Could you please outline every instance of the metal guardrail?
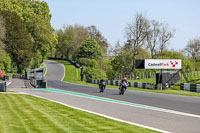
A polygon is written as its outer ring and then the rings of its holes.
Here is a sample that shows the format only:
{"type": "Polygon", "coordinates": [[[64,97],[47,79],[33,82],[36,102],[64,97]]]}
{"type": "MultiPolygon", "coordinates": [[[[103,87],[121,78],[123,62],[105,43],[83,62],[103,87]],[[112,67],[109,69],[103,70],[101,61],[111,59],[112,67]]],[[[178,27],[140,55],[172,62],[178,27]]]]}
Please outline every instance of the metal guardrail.
{"type": "Polygon", "coordinates": [[[0,82],[0,92],[6,92],[6,82],[0,82]]]}
{"type": "MultiPolygon", "coordinates": [[[[155,90],[159,89],[159,85],[157,85],[149,83],[134,82],[127,82],[129,83],[129,87],[133,87],[147,89],[157,89],[155,90]]],[[[106,84],[108,85],[119,86],[120,85],[120,81],[118,80],[105,80],[106,84]]],[[[100,82],[100,80],[92,79],[87,79],[87,82],[90,83],[95,84],[99,84],[100,82]]]]}
{"type": "Polygon", "coordinates": [[[180,85],[180,89],[186,91],[196,92],[200,92],[200,84],[195,84],[185,83],[181,83],[180,85]]]}
{"type": "Polygon", "coordinates": [[[27,69],[26,74],[26,79],[30,80],[30,84],[35,88],[45,88],[47,87],[47,83],[44,77],[43,72],[44,68],[42,66],[41,68],[31,69],[27,69]]]}

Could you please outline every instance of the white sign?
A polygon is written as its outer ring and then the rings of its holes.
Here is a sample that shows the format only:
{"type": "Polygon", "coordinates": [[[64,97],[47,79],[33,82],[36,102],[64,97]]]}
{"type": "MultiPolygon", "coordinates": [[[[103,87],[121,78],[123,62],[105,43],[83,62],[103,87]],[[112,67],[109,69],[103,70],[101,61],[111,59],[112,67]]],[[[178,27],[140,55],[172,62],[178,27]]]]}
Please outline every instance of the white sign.
{"type": "Polygon", "coordinates": [[[181,59],[145,59],[145,69],[181,69],[182,67],[182,63],[181,59]]]}

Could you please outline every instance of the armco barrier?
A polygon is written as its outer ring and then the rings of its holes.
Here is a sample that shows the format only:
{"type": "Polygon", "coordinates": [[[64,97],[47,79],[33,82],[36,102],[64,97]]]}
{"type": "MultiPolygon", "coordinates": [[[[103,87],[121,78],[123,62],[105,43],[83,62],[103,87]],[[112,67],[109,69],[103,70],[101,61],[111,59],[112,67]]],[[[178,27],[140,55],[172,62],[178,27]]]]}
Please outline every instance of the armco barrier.
{"type": "Polygon", "coordinates": [[[6,92],[6,82],[0,82],[0,92],[6,92]]]}
{"type": "Polygon", "coordinates": [[[182,90],[194,92],[200,92],[200,84],[195,84],[185,83],[181,83],[180,86],[181,91],[182,90]]]}
{"type": "MultiPolygon", "coordinates": [[[[155,85],[150,83],[146,83],[134,82],[129,82],[129,87],[133,87],[147,89],[155,89],[158,87],[155,85]]],[[[120,85],[120,81],[118,80],[105,80],[106,84],[109,85],[119,86],[120,85]]],[[[100,82],[100,80],[92,79],[87,79],[87,82],[90,83],[95,84],[99,84],[100,82]]]]}
{"type": "Polygon", "coordinates": [[[130,82],[129,87],[134,87],[134,82],[130,82]]]}
{"type": "Polygon", "coordinates": [[[132,87],[138,87],[138,82],[134,82],[134,86],[132,87]]]}
{"type": "Polygon", "coordinates": [[[13,78],[21,79],[25,79],[25,75],[13,74],[13,78]]]}

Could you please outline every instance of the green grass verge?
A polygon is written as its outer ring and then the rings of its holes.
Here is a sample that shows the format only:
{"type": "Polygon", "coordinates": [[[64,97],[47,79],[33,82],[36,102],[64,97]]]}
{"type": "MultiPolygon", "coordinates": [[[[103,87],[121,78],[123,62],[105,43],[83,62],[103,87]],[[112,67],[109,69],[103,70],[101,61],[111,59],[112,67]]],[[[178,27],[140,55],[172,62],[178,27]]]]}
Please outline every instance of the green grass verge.
{"type": "Polygon", "coordinates": [[[125,123],[116,121],[96,115],[82,111],[67,107],[63,105],[39,98],[28,95],[16,94],[4,94],[0,93],[0,132],[3,133],[34,133],[32,132],[39,133],[49,133],[54,132],[65,133],[63,132],[76,133],[78,132],[83,133],[91,133],[95,132],[98,133],[102,132],[117,133],[131,133],[135,132],[140,133],[144,133],[146,132],[151,133],[156,132],[151,130],[139,127],[125,123]]]}
{"type": "MultiPolygon", "coordinates": [[[[54,61],[64,64],[66,72],[65,70],[65,76],[63,80],[64,81],[77,84],[87,85],[99,87],[98,86],[97,84],[91,84],[84,81],[81,81],[80,76],[80,69],[75,68],[75,67],[68,62],[63,60],[54,60],[54,61]],[[77,73],[78,71],[78,75],[77,73]]],[[[191,92],[180,90],[180,86],[177,84],[178,85],[171,87],[173,88],[169,88],[165,90],[157,90],[143,89],[132,87],[128,87],[129,90],[135,90],[149,92],[159,93],[168,94],[182,95],[189,96],[195,96],[200,97],[200,93],[192,92],[191,92]]],[[[127,80],[130,82],[142,82],[145,80],[127,80]]],[[[120,87],[116,86],[107,85],[107,88],[116,88],[116,89],[120,87]]],[[[147,83],[152,82],[153,78],[148,82],[145,83],[147,83]]]]}
{"type": "Polygon", "coordinates": [[[146,78],[148,79],[143,79],[133,80],[129,80],[129,82],[136,82],[149,83],[156,84],[156,79],[154,78],[146,78]]]}
{"type": "MultiPolygon", "coordinates": [[[[186,73],[185,74],[187,78],[188,76],[188,83],[190,83],[199,84],[200,82],[200,71],[192,71],[194,72],[186,73]]],[[[182,83],[186,83],[186,81],[183,75],[181,74],[182,83]]]]}
{"type": "Polygon", "coordinates": [[[44,72],[43,72],[45,75],[46,71],[46,66],[43,64],[41,64],[41,67],[44,67],[44,72]]]}
{"type": "Polygon", "coordinates": [[[7,73],[4,75],[9,76],[9,79],[12,79],[13,75],[13,73],[7,73]]]}

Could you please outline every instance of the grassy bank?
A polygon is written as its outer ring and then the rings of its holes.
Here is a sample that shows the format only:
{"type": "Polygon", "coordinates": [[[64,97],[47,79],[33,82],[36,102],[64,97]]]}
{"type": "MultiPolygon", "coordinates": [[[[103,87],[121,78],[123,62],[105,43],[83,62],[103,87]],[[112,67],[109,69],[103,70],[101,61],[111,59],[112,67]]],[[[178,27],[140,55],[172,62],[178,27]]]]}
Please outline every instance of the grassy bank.
{"type": "Polygon", "coordinates": [[[43,72],[45,75],[46,71],[46,66],[43,64],[41,64],[41,67],[44,67],[44,72],[43,72]]]}
{"type": "MultiPolygon", "coordinates": [[[[64,64],[66,72],[65,70],[65,78],[62,80],[65,81],[78,84],[88,85],[93,86],[97,86],[97,84],[92,84],[84,82],[86,81],[81,81],[80,73],[80,69],[75,68],[75,67],[68,62],[67,61],[59,60],[54,60],[54,61],[64,64]]],[[[178,86],[174,86],[171,88],[169,88],[165,90],[157,90],[143,89],[131,87],[128,87],[129,90],[134,90],[150,92],[160,93],[169,94],[181,95],[190,96],[195,96],[200,97],[200,93],[184,91],[180,90],[180,86],[176,85],[178,86]]],[[[129,80],[131,81],[127,80],[130,82],[144,82],[146,81],[139,79],[141,80],[129,80]]],[[[117,90],[118,86],[115,86],[107,85],[107,88],[116,88],[117,90]]],[[[154,82],[153,80],[155,79],[150,79],[149,82],[145,82],[148,83],[154,82]]],[[[147,78],[146,80],[148,80],[147,78]]]]}
{"type": "Polygon", "coordinates": [[[149,83],[156,84],[156,79],[154,78],[147,78],[145,79],[132,80],[129,80],[129,82],[136,82],[149,83]]]}
{"type": "Polygon", "coordinates": [[[82,133],[105,132],[122,133],[127,132],[133,133],[131,132],[143,133],[145,132],[152,133],[156,131],[154,131],[124,123],[116,121],[99,116],[81,111],[71,108],[67,107],[63,105],[39,98],[28,95],[16,94],[4,94],[0,93],[0,132],[3,133],[33,133],[33,132],[37,133],[41,133],[46,132],[46,133],[57,132],[80,132],[82,133]]]}

